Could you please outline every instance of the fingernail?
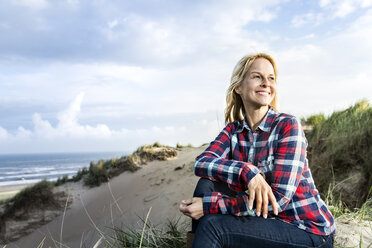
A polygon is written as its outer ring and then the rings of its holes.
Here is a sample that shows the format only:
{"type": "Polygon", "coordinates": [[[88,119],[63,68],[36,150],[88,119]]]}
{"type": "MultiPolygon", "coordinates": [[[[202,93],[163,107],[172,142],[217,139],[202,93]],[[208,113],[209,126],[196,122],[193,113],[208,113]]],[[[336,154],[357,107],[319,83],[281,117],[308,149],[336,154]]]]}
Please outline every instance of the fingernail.
{"type": "Polygon", "coordinates": [[[267,218],[267,214],[265,214],[262,216],[266,219],[267,218]]]}

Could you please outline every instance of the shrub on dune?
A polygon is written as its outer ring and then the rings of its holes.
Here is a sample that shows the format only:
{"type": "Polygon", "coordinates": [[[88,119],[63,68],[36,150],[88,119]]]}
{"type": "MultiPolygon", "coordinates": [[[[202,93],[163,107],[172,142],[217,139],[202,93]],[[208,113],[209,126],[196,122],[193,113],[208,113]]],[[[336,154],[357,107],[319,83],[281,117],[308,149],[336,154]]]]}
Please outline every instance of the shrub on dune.
{"type": "Polygon", "coordinates": [[[313,118],[313,129],[307,133],[307,138],[309,143],[308,156],[312,172],[317,186],[321,193],[325,198],[331,195],[336,199],[340,197],[342,201],[349,209],[358,208],[367,200],[367,196],[372,183],[372,109],[367,100],[363,100],[344,110],[335,112],[330,116],[319,121],[320,118],[313,118]]]}

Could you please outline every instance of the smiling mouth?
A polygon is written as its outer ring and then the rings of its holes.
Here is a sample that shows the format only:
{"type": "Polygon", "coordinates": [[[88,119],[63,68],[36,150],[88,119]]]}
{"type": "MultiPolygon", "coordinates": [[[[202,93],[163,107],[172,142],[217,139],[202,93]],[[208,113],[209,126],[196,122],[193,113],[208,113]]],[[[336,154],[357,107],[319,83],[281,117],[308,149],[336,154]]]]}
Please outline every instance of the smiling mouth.
{"type": "Polygon", "coordinates": [[[262,91],[257,91],[256,93],[260,95],[266,96],[270,95],[270,92],[262,91]]]}

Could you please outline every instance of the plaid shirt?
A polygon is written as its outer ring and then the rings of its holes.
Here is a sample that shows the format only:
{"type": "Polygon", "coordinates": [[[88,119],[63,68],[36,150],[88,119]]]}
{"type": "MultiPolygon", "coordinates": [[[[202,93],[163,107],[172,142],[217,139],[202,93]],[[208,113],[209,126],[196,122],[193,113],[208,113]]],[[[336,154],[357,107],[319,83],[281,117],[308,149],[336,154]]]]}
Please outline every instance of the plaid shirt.
{"type": "Polygon", "coordinates": [[[248,207],[248,196],[245,192],[249,181],[259,173],[263,174],[271,187],[279,206],[279,214],[275,216],[270,202],[269,209],[269,217],[273,217],[295,225],[301,229],[320,235],[328,235],[335,232],[334,219],[315,187],[306,156],[307,141],[299,121],[293,116],[277,112],[271,107],[256,130],[252,132],[245,120],[229,123],[203,153],[196,158],[195,167],[195,174],[201,177],[226,182],[231,189],[237,192],[236,197],[230,197],[217,192],[206,193],[203,198],[203,208],[204,214],[211,214],[215,213],[236,215],[237,216],[256,215],[255,207],[250,211],[248,207]]]}

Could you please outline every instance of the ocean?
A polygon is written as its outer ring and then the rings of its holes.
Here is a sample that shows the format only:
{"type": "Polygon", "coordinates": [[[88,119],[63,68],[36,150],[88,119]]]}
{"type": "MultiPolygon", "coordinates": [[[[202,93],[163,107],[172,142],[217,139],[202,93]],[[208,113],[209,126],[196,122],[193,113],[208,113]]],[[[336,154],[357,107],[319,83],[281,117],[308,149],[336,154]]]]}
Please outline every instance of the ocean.
{"type": "Polygon", "coordinates": [[[99,153],[64,153],[32,154],[13,154],[5,155],[7,154],[0,155],[0,186],[7,186],[25,184],[31,184],[46,179],[49,181],[56,181],[60,177],[66,175],[70,177],[76,174],[78,170],[84,167],[88,168],[91,161],[97,161],[101,159],[109,159],[126,155],[128,153],[118,152],[103,152],[99,153]]]}

